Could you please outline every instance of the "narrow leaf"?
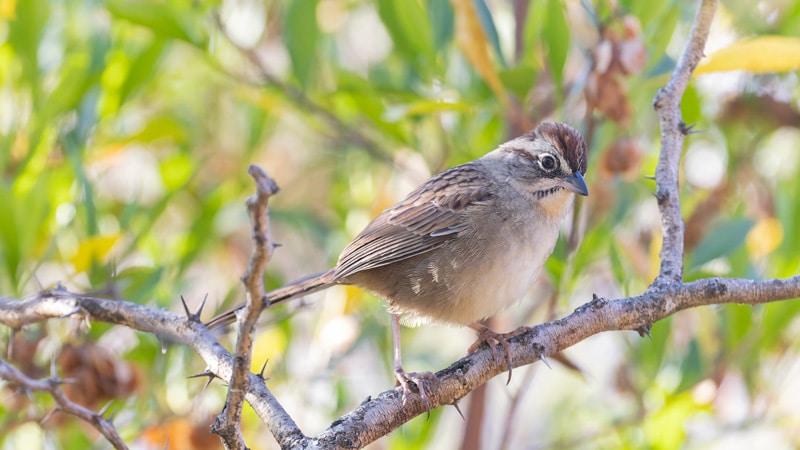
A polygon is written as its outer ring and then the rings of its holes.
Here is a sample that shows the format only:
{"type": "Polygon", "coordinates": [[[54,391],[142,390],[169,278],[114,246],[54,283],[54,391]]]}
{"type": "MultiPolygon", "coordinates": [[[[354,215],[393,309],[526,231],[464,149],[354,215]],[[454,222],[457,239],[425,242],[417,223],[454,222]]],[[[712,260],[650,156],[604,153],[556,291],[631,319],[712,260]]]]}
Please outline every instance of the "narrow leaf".
{"type": "Polygon", "coordinates": [[[697,246],[692,256],[690,267],[697,267],[711,260],[727,255],[742,246],[749,231],[755,222],[751,219],[747,218],[738,218],[722,224],[718,226],[707,235],[697,246]]]}
{"type": "Polygon", "coordinates": [[[557,87],[560,89],[563,81],[563,73],[570,43],[570,35],[568,25],[565,17],[564,6],[562,0],[547,0],[546,18],[543,24],[543,34],[542,38],[546,49],[547,59],[557,87]]]}
{"type": "Polygon", "coordinates": [[[508,101],[506,93],[499,76],[493,65],[488,48],[488,43],[474,4],[472,0],[451,0],[456,14],[456,39],[465,57],[502,103],[506,105],[508,101]]]}
{"type": "Polygon", "coordinates": [[[757,73],[767,73],[791,71],[800,69],[800,38],[780,36],[759,36],[740,40],[727,47],[712,53],[696,70],[694,75],[715,72],[741,70],[757,73]]]}
{"type": "Polygon", "coordinates": [[[503,67],[507,67],[500,44],[498,32],[495,26],[494,20],[485,0],[472,0],[482,27],[487,38],[495,52],[499,62],[503,67]]]}
{"type": "Polygon", "coordinates": [[[152,0],[141,0],[137,1],[125,0],[109,0],[106,4],[107,9],[114,17],[131,22],[149,29],[159,37],[177,39],[187,42],[197,47],[204,47],[208,38],[202,29],[194,26],[187,16],[190,10],[183,11],[168,3],[152,0]]]}
{"type": "Polygon", "coordinates": [[[316,18],[317,0],[293,0],[289,5],[286,16],[286,26],[284,30],[284,36],[291,60],[294,73],[301,85],[306,86],[310,79],[315,65],[317,49],[320,33],[316,18]]]}

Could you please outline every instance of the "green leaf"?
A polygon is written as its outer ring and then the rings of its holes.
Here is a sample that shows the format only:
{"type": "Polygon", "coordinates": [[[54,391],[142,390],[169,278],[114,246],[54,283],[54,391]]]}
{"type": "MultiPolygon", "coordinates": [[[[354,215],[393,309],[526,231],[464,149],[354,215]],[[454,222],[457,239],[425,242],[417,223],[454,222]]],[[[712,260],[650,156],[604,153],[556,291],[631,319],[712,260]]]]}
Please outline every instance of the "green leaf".
{"type": "Polygon", "coordinates": [[[609,255],[612,272],[618,285],[624,289],[628,282],[628,277],[622,259],[619,254],[619,250],[617,248],[616,240],[612,239],[609,242],[609,255]]]}
{"type": "Polygon", "coordinates": [[[800,312],[800,302],[796,301],[791,301],[777,302],[765,305],[763,317],[758,328],[761,332],[761,337],[756,348],[774,349],[777,344],[786,340],[785,332],[790,325],[796,322],[797,317],[800,312]]]}
{"type": "Polygon", "coordinates": [[[497,30],[493,18],[485,0],[473,0],[477,14],[483,30],[487,38],[495,52],[500,63],[504,67],[508,67],[503,55],[497,30]]]}
{"type": "Polygon", "coordinates": [[[550,276],[551,281],[556,289],[558,289],[560,285],[568,264],[566,262],[568,255],[567,245],[563,236],[559,236],[553,252],[550,257],[546,260],[544,269],[550,276]]]}
{"type": "Polygon", "coordinates": [[[546,49],[548,63],[555,81],[555,85],[560,92],[562,88],[564,66],[565,66],[570,43],[570,34],[565,15],[563,0],[547,0],[547,4],[543,26],[542,38],[546,49]]]}
{"type": "Polygon", "coordinates": [[[664,54],[657,62],[653,64],[651,68],[646,71],[645,77],[649,78],[653,78],[663,76],[665,80],[667,79],[666,75],[672,72],[676,65],[676,61],[668,55],[664,54]]]}
{"type": "Polygon", "coordinates": [[[691,124],[702,120],[703,118],[701,107],[701,103],[702,101],[693,84],[689,84],[686,89],[680,103],[682,119],[686,123],[691,124]]]}
{"type": "MultiPolygon", "coordinates": [[[[673,33],[664,33],[663,30],[674,30],[682,18],[694,12],[694,7],[689,3],[677,0],[669,0],[661,4],[661,10],[656,14],[652,21],[645,17],[640,18],[642,25],[642,36],[647,47],[649,54],[656,55],[660,55],[665,53],[666,49],[673,37],[673,33]],[[652,26],[652,24],[657,22],[658,26],[652,26]]],[[[651,2],[645,2],[637,1],[635,3],[645,9],[650,9],[651,2]]]]}
{"type": "Polygon", "coordinates": [[[679,449],[686,439],[686,424],[690,417],[695,416],[699,411],[708,410],[707,406],[699,405],[695,402],[692,392],[688,391],[672,396],[667,397],[665,404],[650,415],[646,417],[640,427],[646,442],[643,447],[654,450],[679,449]],[[664,430],[670,430],[669,434],[664,432],[664,430]]]}
{"type": "Polygon", "coordinates": [[[737,218],[716,227],[699,243],[692,255],[689,268],[696,268],[709,261],[729,254],[738,248],[743,244],[747,234],[754,224],[754,220],[747,218],[737,218]]]}
{"type": "Polygon", "coordinates": [[[472,110],[472,106],[466,103],[453,101],[425,100],[419,100],[407,105],[405,113],[408,116],[421,116],[444,112],[460,112],[472,110]]]}
{"type": "Polygon", "coordinates": [[[48,98],[44,109],[42,115],[45,120],[49,120],[57,116],[62,113],[76,108],[78,104],[91,86],[94,77],[92,75],[90,71],[90,59],[88,54],[82,53],[73,53],[66,61],[62,69],[59,83],[48,98]]]}
{"type": "Polygon", "coordinates": [[[667,350],[670,343],[670,336],[672,328],[673,317],[669,317],[654,324],[651,330],[652,339],[639,339],[636,341],[633,353],[633,360],[637,361],[637,365],[641,369],[640,374],[643,379],[639,381],[641,386],[646,387],[658,373],[665,363],[664,361],[667,350]]]}
{"type": "Polygon", "coordinates": [[[286,15],[286,24],[284,30],[284,37],[291,60],[294,73],[301,85],[306,86],[313,72],[317,58],[317,50],[320,34],[316,18],[316,11],[318,0],[295,0],[290,2],[286,15]]]}
{"type": "Polygon", "coordinates": [[[386,27],[393,41],[394,46],[420,71],[429,72],[434,62],[433,53],[433,34],[428,21],[428,15],[419,0],[378,0],[377,4],[379,16],[386,27]]]}
{"type": "Polygon", "coordinates": [[[16,19],[8,22],[8,40],[17,56],[22,61],[22,75],[20,79],[31,86],[35,108],[39,106],[41,88],[39,84],[40,75],[38,51],[40,46],[44,30],[50,15],[50,8],[48,2],[41,0],[24,0],[16,2],[16,19]]]}
{"type": "MultiPolygon", "coordinates": [[[[796,230],[800,225],[800,197],[794,194],[795,184],[795,180],[793,179],[782,183],[777,187],[776,198],[778,217],[783,225],[784,230],[796,230]]],[[[776,256],[784,263],[777,265],[781,269],[777,269],[773,275],[777,277],[789,277],[794,275],[800,271],[800,255],[796,250],[800,245],[800,233],[784,233],[784,239],[783,244],[777,249],[776,256]]]]}
{"type": "Polygon", "coordinates": [[[163,282],[165,271],[164,267],[151,267],[136,266],[127,268],[115,275],[115,281],[122,290],[122,294],[133,302],[142,303],[150,302],[156,291],[159,283],[163,282]]]}
{"type": "Polygon", "coordinates": [[[190,179],[195,169],[193,160],[188,155],[182,154],[177,154],[169,158],[164,159],[161,164],[160,168],[162,179],[166,188],[172,191],[182,188],[190,179]]]}
{"type": "Polygon", "coordinates": [[[165,47],[165,40],[157,38],[132,60],[124,82],[119,90],[119,101],[121,105],[128,97],[147,82],[156,71],[157,66],[165,47]]]}
{"type": "Polygon", "coordinates": [[[18,182],[13,186],[0,185],[0,205],[3,205],[3,220],[0,220],[0,261],[11,285],[11,291],[16,293],[23,278],[25,265],[36,258],[41,251],[37,252],[44,243],[39,241],[44,231],[51,225],[48,219],[52,211],[52,191],[61,186],[57,181],[58,176],[40,176],[34,180],[34,184],[27,187],[21,187],[26,182],[18,182]]]}
{"type": "Polygon", "coordinates": [[[184,124],[178,121],[178,117],[167,115],[158,115],[150,118],[141,130],[120,142],[141,142],[148,143],[157,141],[163,139],[171,139],[178,143],[183,143],[187,141],[189,132],[184,124]]]}
{"type": "Polygon", "coordinates": [[[200,21],[192,21],[193,17],[191,5],[181,10],[175,4],[154,0],[108,0],[106,4],[107,10],[116,18],[131,22],[149,29],[158,37],[181,40],[201,48],[206,46],[208,38],[203,28],[199,27],[200,21]]]}
{"type": "Polygon", "coordinates": [[[676,392],[680,392],[690,388],[702,380],[708,369],[705,356],[702,351],[701,344],[698,339],[690,339],[687,350],[681,362],[681,380],[676,392]]]}
{"type": "Polygon", "coordinates": [[[429,20],[431,25],[434,49],[438,52],[446,51],[446,46],[452,41],[454,33],[454,13],[450,0],[428,0],[428,8],[427,8],[429,20]]]}
{"type": "Polygon", "coordinates": [[[499,71],[499,76],[505,88],[509,90],[520,98],[525,98],[532,88],[538,75],[538,71],[532,67],[525,65],[519,65],[519,66],[499,71]]]}
{"type": "Polygon", "coordinates": [[[741,348],[743,340],[753,328],[754,322],[754,315],[755,308],[750,305],[726,305],[721,315],[721,329],[725,335],[725,348],[730,349],[729,353],[736,353],[735,349],[741,348]]]}

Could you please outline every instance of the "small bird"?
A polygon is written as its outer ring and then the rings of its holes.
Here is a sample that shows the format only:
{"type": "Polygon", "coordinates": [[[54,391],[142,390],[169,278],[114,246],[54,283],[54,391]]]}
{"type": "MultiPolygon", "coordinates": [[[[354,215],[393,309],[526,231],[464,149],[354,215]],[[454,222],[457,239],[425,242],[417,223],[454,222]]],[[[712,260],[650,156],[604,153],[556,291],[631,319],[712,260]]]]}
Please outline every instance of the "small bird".
{"type": "MultiPolygon", "coordinates": [[[[395,377],[402,387],[404,401],[411,392],[409,382],[414,383],[424,403],[429,404],[423,381],[435,375],[428,373],[406,373],[401,366],[399,323],[414,326],[430,322],[469,326],[479,332],[482,341],[493,339],[502,344],[508,356],[507,335],[497,333],[477,322],[493,315],[521,298],[538,278],[557,241],[560,225],[570,209],[575,195],[589,195],[585,180],[587,147],[581,133],[564,123],[544,122],[531,132],[507,142],[480,158],[446,170],[434,176],[375,218],[343,251],[333,269],[306,277],[267,293],[268,305],[279,303],[339,284],[358,286],[384,299],[392,316],[395,377]]],[[[206,324],[210,330],[235,322],[240,305],[215,317],[206,324]]]]}

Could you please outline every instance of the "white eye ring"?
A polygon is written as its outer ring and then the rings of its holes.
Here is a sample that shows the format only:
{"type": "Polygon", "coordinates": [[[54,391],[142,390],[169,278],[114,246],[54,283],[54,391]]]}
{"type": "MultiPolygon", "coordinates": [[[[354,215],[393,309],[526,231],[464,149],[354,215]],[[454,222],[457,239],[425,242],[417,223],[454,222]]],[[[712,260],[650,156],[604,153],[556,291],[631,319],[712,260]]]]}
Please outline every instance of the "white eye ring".
{"type": "Polygon", "coordinates": [[[554,171],[558,166],[558,162],[556,158],[549,154],[545,154],[539,161],[539,164],[542,169],[548,172],[554,171]]]}

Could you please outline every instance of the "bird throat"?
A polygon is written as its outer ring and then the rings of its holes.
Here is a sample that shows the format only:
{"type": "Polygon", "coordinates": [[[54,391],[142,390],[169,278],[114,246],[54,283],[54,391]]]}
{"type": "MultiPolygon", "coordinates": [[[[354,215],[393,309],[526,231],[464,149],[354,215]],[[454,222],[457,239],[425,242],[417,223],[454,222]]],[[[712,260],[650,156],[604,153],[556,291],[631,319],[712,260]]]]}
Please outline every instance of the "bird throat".
{"type": "Polygon", "coordinates": [[[553,187],[548,189],[536,191],[531,194],[538,199],[541,199],[557,192],[561,190],[563,188],[560,186],[555,186],[553,187]]]}

